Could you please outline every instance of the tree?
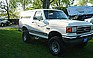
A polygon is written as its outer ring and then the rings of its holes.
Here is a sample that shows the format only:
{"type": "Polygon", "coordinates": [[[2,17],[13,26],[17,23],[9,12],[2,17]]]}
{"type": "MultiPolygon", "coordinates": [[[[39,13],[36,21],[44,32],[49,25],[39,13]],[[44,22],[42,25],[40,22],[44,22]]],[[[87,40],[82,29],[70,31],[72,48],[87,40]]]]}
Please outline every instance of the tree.
{"type": "Polygon", "coordinates": [[[46,9],[48,9],[50,5],[54,0],[41,0],[43,4],[43,8],[46,9]]]}
{"type": "Polygon", "coordinates": [[[77,5],[82,6],[86,6],[88,2],[89,3],[93,5],[93,0],[78,0],[78,1],[77,5]]]}
{"type": "Polygon", "coordinates": [[[79,0],[78,5],[81,6],[87,5],[86,4],[86,0],[79,0]]]}
{"type": "Polygon", "coordinates": [[[16,10],[17,6],[17,1],[15,0],[10,0],[9,3],[9,8],[14,12],[16,10]]]}
{"type": "Polygon", "coordinates": [[[93,7],[93,0],[88,0],[87,2],[91,3],[93,7]]]}
{"type": "Polygon", "coordinates": [[[8,0],[4,0],[0,2],[0,8],[5,10],[7,12],[7,16],[9,20],[10,19],[9,10],[9,5],[8,0]]]}
{"type": "Polygon", "coordinates": [[[9,9],[10,17],[11,19],[16,18],[18,18],[18,14],[17,14],[16,10],[18,6],[17,7],[18,3],[17,0],[10,0],[9,3],[9,7],[10,11],[9,9]]]}
{"type": "Polygon", "coordinates": [[[31,1],[33,0],[10,0],[9,2],[9,6],[10,10],[9,11],[11,16],[9,17],[14,18],[18,18],[20,16],[18,15],[21,10],[21,9],[17,11],[17,9],[21,7],[24,11],[27,9],[31,9],[26,7],[33,2],[31,1]]]}
{"type": "Polygon", "coordinates": [[[33,0],[32,6],[33,4],[33,9],[38,9],[42,8],[42,2],[39,0],[33,0]]]}
{"type": "Polygon", "coordinates": [[[72,5],[73,5],[75,0],[69,0],[71,6],[72,5]]]}
{"type": "Polygon", "coordinates": [[[30,3],[32,3],[32,0],[16,0],[16,2],[20,2],[22,4],[23,10],[26,10],[26,6],[30,3]]]}
{"type": "Polygon", "coordinates": [[[9,19],[10,19],[9,10],[9,4],[7,0],[5,0],[6,2],[6,8],[5,8],[7,12],[8,18],[9,19]]]}
{"type": "MultiPolygon", "coordinates": [[[[54,0],[54,3],[53,1],[52,5],[56,5],[57,7],[61,7],[66,6],[66,7],[71,5],[72,0],[54,0]]],[[[73,1],[74,1],[75,0],[73,0],[73,1]]]]}

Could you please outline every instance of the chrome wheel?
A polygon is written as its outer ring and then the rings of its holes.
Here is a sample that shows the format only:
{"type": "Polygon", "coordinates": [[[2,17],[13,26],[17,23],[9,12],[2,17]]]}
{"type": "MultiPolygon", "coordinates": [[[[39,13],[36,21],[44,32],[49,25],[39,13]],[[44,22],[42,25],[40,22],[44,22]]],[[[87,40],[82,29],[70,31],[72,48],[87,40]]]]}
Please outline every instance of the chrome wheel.
{"type": "Polygon", "coordinates": [[[58,42],[56,41],[55,41],[51,44],[51,48],[54,53],[58,53],[60,50],[60,46],[58,42]]]}
{"type": "Polygon", "coordinates": [[[26,37],[28,36],[24,35],[24,41],[28,40],[27,39],[26,37]]]}
{"type": "Polygon", "coordinates": [[[22,38],[24,42],[29,43],[30,43],[31,39],[30,35],[29,34],[28,30],[24,30],[22,34],[22,38]]]}
{"type": "Polygon", "coordinates": [[[64,53],[64,44],[62,40],[61,41],[61,37],[55,36],[53,37],[51,37],[48,43],[49,47],[49,50],[51,54],[56,56],[60,55],[64,53]]]}

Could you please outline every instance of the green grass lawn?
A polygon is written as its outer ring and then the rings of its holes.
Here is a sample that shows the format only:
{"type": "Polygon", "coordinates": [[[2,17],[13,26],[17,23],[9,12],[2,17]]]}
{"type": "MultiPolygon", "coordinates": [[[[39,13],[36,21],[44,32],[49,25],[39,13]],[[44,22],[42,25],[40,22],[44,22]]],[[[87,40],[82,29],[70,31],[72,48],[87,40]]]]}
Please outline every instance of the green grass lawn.
{"type": "Polygon", "coordinates": [[[87,46],[82,49],[70,48],[65,52],[63,56],[57,57],[58,56],[53,56],[50,54],[46,43],[41,41],[35,41],[35,42],[31,44],[27,44],[22,41],[21,36],[21,32],[17,31],[17,29],[8,29],[6,30],[0,30],[0,58],[93,58],[93,39],[90,41],[89,42],[87,46]]]}

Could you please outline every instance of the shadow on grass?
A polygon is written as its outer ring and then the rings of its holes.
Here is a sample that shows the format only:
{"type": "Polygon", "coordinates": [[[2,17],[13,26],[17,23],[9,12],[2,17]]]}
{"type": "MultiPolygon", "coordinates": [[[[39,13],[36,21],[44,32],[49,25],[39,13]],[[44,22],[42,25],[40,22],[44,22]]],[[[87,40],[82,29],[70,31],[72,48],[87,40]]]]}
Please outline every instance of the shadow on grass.
{"type": "Polygon", "coordinates": [[[0,30],[0,58],[93,58],[93,39],[90,41],[89,41],[88,45],[81,49],[71,47],[66,50],[64,54],[65,55],[59,56],[61,57],[51,55],[49,52],[48,48],[47,41],[43,40],[33,40],[33,42],[29,44],[24,43],[21,38],[22,33],[17,31],[17,29],[10,29],[6,30],[0,30]]]}
{"type": "MultiPolygon", "coordinates": [[[[31,45],[35,45],[35,47],[38,47],[38,48],[35,48],[39,50],[40,49],[39,53],[40,52],[40,55],[39,56],[41,55],[42,56],[41,58],[43,58],[45,55],[48,55],[45,58],[92,58],[93,57],[93,42],[92,41],[93,41],[93,39],[87,44],[87,46],[84,47],[84,48],[75,48],[75,47],[70,47],[66,49],[65,53],[63,55],[60,56],[54,56],[50,54],[48,49],[47,41],[43,41],[43,40],[35,40],[32,43],[30,43],[31,45]],[[44,56],[42,56],[43,54],[44,56]],[[42,53],[44,53],[42,54],[42,53]]],[[[37,54],[36,54],[37,55],[37,54]]]]}
{"type": "Polygon", "coordinates": [[[88,45],[83,48],[79,48],[71,47],[68,49],[67,50],[62,57],[63,58],[92,58],[93,56],[93,42],[90,42],[87,44],[88,45]]]}
{"type": "MultiPolygon", "coordinates": [[[[89,42],[88,45],[83,48],[75,48],[75,47],[69,47],[68,49],[66,49],[65,53],[62,55],[61,56],[54,56],[49,53],[47,42],[41,40],[38,41],[38,40],[32,42],[31,45],[35,46],[33,48],[35,48],[36,47],[36,50],[40,50],[38,51],[39,52],[33,55],[37,55],[37,54],[39,55],[38,58],[43,58],[44,57],[44,58],[92,58],[93,57],[93,42],[89,42]],[[39,56],[42,56],[42,57],[39,56]],[[38,53],[39,53],[39,54],[38,53]]],[[[37,58],[36,56],[35,58],[37,58]]]]}

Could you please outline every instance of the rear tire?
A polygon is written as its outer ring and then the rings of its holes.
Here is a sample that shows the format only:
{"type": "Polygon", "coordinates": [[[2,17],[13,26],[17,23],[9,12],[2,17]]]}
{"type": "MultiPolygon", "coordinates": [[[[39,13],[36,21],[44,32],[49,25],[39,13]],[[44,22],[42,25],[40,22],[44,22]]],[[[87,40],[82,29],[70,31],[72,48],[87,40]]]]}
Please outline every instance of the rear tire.
{"type": "Polygon", "coordinates": [[[22,34],[22,38],[25,43],[30,43],[31,42],[31,38],[29,33],[28,30],[24,30],[22,34]]]}
{"type": "Polygon", "coordinates": [[[64,46],[65,46],[61,38],[57,36],[55,36],[51,38],[50,39],[48,43],[49,45],[49,50],[52,55],[57,56],[58,56],[64,53],[64,46]]]}

